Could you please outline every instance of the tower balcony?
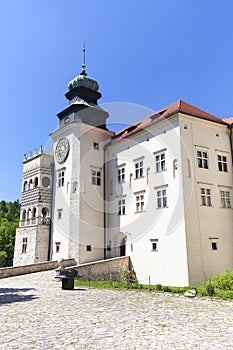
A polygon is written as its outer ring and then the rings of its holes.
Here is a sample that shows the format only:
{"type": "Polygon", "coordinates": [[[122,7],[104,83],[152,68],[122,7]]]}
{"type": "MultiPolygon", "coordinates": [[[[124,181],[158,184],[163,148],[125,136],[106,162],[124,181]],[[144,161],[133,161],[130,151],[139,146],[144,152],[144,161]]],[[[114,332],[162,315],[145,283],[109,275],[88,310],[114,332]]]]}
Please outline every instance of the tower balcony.
{"type": "Polygon", "coordinates": [[[22,227],[35,226],[40,225],[44,225],[49,226],[51,221],[50,217],[37,217],[35,218],[31,218],[23,220],[20,220],[20,225],[18,226],[22,227]]]}

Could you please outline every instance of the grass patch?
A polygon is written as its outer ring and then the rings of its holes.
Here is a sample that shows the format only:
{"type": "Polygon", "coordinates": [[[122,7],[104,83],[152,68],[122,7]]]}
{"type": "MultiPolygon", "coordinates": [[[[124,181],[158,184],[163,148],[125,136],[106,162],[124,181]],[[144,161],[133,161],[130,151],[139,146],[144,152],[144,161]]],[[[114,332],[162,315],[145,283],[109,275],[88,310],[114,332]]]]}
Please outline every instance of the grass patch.
{"type": "Polygon", "coordinates": [[[127,275],[125,272],[125,277],[123,282],[107,281],[85,281],[75,280],[75,287],[84,287],[108,289],[118,288],[121,289],[132,289],[152,291],[161,292],[166,292],[178,294],[184,294],[187,290],[192,289],[196,290],[198,296],[214,297],[224,299],[233,299],[233,270],[227,270],[222,274],[218,274],[210,280],[204,284],[199,287],[192,286],[182,287],[164,286],[160,284],[155,285],[139,284],[136,279],[136,274],[135,276],[127,275]]]}
{"type": "Polygon", "coordinates": [[[106,281],[87,281],[75,280],[75,286],[78,287],[82,287],[99,288],[104,289],[119,288],[123,288],[125,287],[125,283],[124,282],[106,281]]]}

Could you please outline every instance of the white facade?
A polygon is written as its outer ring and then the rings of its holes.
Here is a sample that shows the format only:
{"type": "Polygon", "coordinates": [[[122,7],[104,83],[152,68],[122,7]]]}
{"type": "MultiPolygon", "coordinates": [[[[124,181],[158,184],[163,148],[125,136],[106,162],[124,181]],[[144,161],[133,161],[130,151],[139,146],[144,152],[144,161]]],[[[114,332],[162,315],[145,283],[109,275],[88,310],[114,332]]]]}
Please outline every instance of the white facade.
{"type": "MultiPolygon", "coordinates": [[[[101,95],[98,91],[98,83],[87,77],[84,70],[71,84],[67,95],[70,104],[59,114],[60,126],[51,136],[53,141],[53,152],[50,163],[51,175],[51,197],[49,215],[51,220],[49,240],[41,242],[41,251],[48,244],[49,259],[74,258],[80,263],[99,260],[124,255],[129,255],[140,283],[145,283],[182,286],[186,285],[199,284],[217,273],[233,267],[233,233],[232,188],[233,184],[231,130],[228,123],[181,101],[175,103],[162,110],[115,134],[107,130],[105,124],[108,114],[99,108],[97,101],[101,95]]],[[[20,234],[17,230],[14,265],[19,265],[26,262],[37,261],[28,247],[21,248],[22,240],[32,231],[32,225],[21,217],[20,234]]],[[[33,191],[23,189],[23,198],[28,197],[33,201],[33,191]]],[[[34,229],[29,241],[36,240],[37,233],[34,229]]],[[[24,164],[33,164],[33,157],[24,164]]],[[[46,204],[37,202],[41,208],[46,204]]]]}

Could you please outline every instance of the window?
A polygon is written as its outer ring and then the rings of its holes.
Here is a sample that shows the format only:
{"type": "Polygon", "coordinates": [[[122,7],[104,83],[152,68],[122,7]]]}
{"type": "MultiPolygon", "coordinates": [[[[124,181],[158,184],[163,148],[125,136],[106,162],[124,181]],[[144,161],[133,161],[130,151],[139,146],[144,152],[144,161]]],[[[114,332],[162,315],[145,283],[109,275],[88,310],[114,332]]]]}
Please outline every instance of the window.
{"type": "Polygon", "coordinates": [[[87,245],[86,248],[87,251],[91,251],[92,250],[91,245],[87,245]]]}
{"type": "Polygon", "coordinates": [[[141,193],[137,194],[136,195],[136,213],[139,213],[144,211],[144,194],[139,194],[141,193]]]}
{"type": "Polygon", "coordinates": [[[93,143],[93,147],[95,150],[99,150],[99,144],[95,142],[93,143]]]}
{"type": "Polygon", "coordinates": [[[118,183],[122,183],[125,182],[125,169],[126,168],[122,167],[118,169],[118,183]]]}
{"type": "Polygon", "coordinates": [[[59,220],[62,219],[62,212],[63,210],[62,209],[58,209],[57,211],[58,215],[57,217],[59,220]]]}
{"type": "Polygon", "coordinates": [[[38,178],[37,176],[34,180],[34,186],[35,188],[38,187],[38,178]]]}
{"type": "Polygon", "coordinates": [[[65,182],[65,168],[58,170],[58,187],[60,187],[64,186],[65,182]]]}
{"type": "Polygon", "coordinates": [[[165,170],[165,152],[160,152],[162,153],[158,153],[155,155],[156,167],[156,172],[160,172],[165,170]]]}
{"type": "Polygon", "coordinates": [[[50,179],[49,178],[45,176],[45,177],[42,178],[42,186],[46,188],[49,188],[50,186],[50,179]]]}
{"type": "Polygon", "coordinates": [[[163,208],[167,207],[167,189],[161,189],[157,190],[157,208],[163,208]]]}
{"type": "Polygon", "coordinates": [[[218,243],[217,245],[218,238],[210,238],[210,244],[211,250],[218,250],[218,243]]]}
{"type": "Polygon", "coordinates": [[[226,156],[218,155],[217,156],[218,166],[218,170],[221,171],[225,172],[229,171],[227,169],[227,158],[226,156]]]}
{"type": "Polygon", "coordinates": [[[125,199],[119,199],[118,202],[118,215],[125,215],[125,199]]]}
{"type": "Polygon", "coordinates": [[[203,168],[208,169],[208,153],[205,151],[197,151],[197,158],[198,166],[199,168],[203,168]]]}
{"type": "Polygon", "coordinates": [[[27,237],[25,237],[23,238],[22,249],[22,253],[26,253],[27,251],[27,246],[28,240],[27,242],[27,237]]]}
{"type": "Polygon", "coordinates": [[[153,251],[158,251],[158,239],[150,239],[152,247],[151,246],[152,250],[153,251]]]}
{"type": "Polygon", "coordinates": [[[208,188],[203,188],[199,189],[201,190],[201,205],[204,206],[212,206],[211,197],[211,190],[208,188]]]}
{"type": "Polygon", "coordinates": [[[212,250],[217,250],[217,242],[211,242],[211,246],[212,250]]]}
{"type": "Polygon", "coordinates": [[[221,203],[221,208],[231,208],[231,203],[230,192],[228,191],[222,191],[221,189],[220,193],[221,203]]]}
{"type": "Polygon", "coordinates": [[[94,185],[101,186],[101,171],[92,170],[91,172],[92,176],[92,184],[94,185]]]}
{"type": "Polygon", "coordinates": [[[28,183],[26,180],[24,183],[23,189],[24,193],[26,191],[28,191],[29,187],[28,183]]]}
{"type": "Polygon", "coordinates": [[[135,163],[135,177],[136,179],[142,177],[143,177],[143,161],[138,161],[140,162],[135,163]]]}
{"type": "Polygon", "coordinates": [[[61,252],[60,251],[61,242],[55,242],[55,252],[57,253],[61,252]]]}

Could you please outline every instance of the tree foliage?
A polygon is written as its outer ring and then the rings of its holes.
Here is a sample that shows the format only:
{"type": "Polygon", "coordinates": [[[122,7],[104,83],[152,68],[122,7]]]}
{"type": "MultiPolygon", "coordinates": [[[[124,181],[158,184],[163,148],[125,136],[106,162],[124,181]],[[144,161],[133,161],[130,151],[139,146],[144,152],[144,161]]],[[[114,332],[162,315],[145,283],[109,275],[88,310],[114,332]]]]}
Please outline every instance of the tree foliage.
{"type": "Polygon", "coordinates": [[[7,202],[3,200],[0,203],[0,267],[12,266],[13,262],[14,249],[15,237],[16,228],[17,228],[19,224],[20,208],[20,204],[18,200],[13,202],[7,202]]]}

